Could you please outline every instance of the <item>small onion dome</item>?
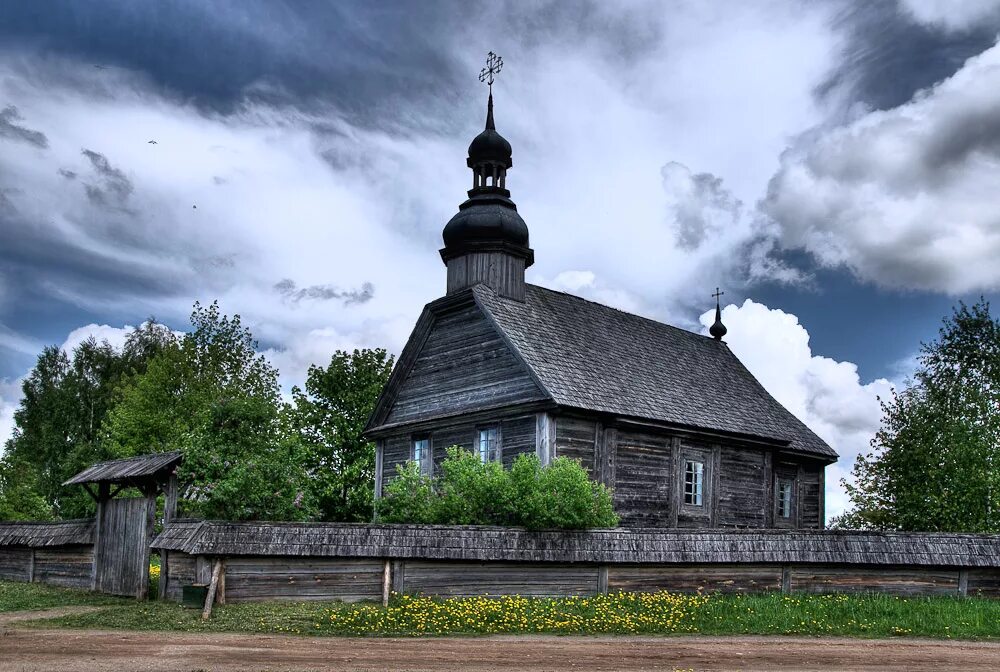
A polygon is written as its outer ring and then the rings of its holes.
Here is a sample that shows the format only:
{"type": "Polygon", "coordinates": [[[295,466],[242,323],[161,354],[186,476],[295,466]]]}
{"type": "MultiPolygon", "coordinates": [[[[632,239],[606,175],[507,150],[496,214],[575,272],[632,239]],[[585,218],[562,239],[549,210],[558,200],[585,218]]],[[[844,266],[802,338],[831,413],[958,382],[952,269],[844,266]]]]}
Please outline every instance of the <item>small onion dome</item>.
{"type": "Polygon", "coordinates": [[[527,225],[518,213],[515,204],[502,194],[491,194],[475,194],[460,206],[459,212],[453,216],[444,229],[443,237],[446,248],[462,248],[471,243],[487,242],[496,243],[505,243],[520,247],[529,247],[529,233],[527,225]]]}
{"type": "Polygon", "coordinates": [[[721,321],[721,309],[717,302],[715,321],[709,330],[710,335],[717,340],[721,340],[723,336],[725,336],[728,330],[721,321]]]}
{"type": "Polygon", "coordinates": [[[509,169],[512,165],[512,149],[510,143],[496,131],[493,116],[493,101],[491,93],[488,102],[488,111],[485,130],[475,137],[468,148],[468,163],[469,167],[484,163],[498,163],[509,169]]]}

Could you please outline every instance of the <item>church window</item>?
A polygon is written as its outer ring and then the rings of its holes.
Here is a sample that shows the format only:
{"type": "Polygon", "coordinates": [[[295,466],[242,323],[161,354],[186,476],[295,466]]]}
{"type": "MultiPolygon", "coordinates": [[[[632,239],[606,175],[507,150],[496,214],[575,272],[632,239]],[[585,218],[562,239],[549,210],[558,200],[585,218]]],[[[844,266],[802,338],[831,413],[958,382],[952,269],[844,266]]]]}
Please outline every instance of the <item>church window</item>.
{"type": "Polygon", "coordinates": [[[703,502],[704,463],[699,461],[691,460],[685,460],[684,485],[684,503],[688,505],[701,506],[703,502]]]}
{"type": "Polygon", "coordinates": [[[414,438],[412,446],[412,458],[419,466],[421,473],[427,475],[431,474],[432,462],[431,442],[429,437],[422,437],[414,438]]]}
{"type": "Polygon", "coordinates": [[[478,431],[478,438],[477,445],[478,455],[483,462],[496,461],[500,461],[500,449],[498,428],[494,426],[480,428],[478,431]]]}
{"type": "Polygon", "coordinates": [[[787,479],[779,479],[777,493],[777,502],[778,516],[781,518],[791,518],[792,506],[793,482],[787,479]]]}

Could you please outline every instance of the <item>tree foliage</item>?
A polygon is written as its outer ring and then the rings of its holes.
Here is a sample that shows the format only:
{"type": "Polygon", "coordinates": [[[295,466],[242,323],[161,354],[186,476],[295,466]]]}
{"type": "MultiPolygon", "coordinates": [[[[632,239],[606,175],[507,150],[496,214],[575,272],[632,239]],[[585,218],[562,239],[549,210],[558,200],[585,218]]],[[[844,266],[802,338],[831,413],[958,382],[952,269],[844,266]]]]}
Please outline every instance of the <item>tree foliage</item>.
{"type": "Polygon", "coordinates": [[[315,516],[315,504],[306,470],[301,467],[304,461],[300,444],[282,425],[282,419],[273,404],[258,396],[247,395],[215,402],[208,412],[207,425],[187,434],[182,442],[184,460],[180,472],[180,477],[189,483],[187,510],[205,518],[232,520],[308,520],[315,516]]]}
{"type": "Polygon", "coordinates": [[[107,417],[103,439],[110,452],[118,457],[180,449],[185,458],[177,474],[186,487],[185,513],[202,516],[238,519],[307,519],[314,511],[302,452],[289,428],[278,385],[278,372],[257,349],[257,344],[238,316],[229,317],[220,313],[217,302],[206,307],[196,302],[191,317],[192,330],[169,344],[150,361],[146,371],[129,379],[119,390],[116,404],[107,417]]]}
{"type": "MultiPolygon", "coordinates": [[[[171,340],[170,331],[152,320],[130,333],[120,352],[107,341],[99,342],[91,338],[79,344],[69,353],[55,346],[45,348],[22,384],[23,399],[14,414],[15,426],[12,438],[8,440],[0,469],[9,476],[0,485],[0,501],[7,500],[9,516],[34,517],[16,513],[21,507],[8,504],[15,496],[20,502],[34,501],[29,492],[41,499],[46,509],[63,517],[77,517],[92,514],[93,505],[89,497],[78,488],[63,488],[61,484],[68,478],[93,463],[112,456],[100,440],[101,427],[114,402],[115,389],[128,377],[141,374],[151,358],[171,340]]],[[[37,511],[34,505],[26,510],[37,511]]]]}
{"type": "Polygon", "coordinates": [[[982,300],[970,307],[960,302],[950,318],[945,319],[936,341],[922,345],[918,368],[907,388],[882,401],[883,419],[869,453],[859,455],[853,468],[854,483],[843,480],[854,509],[834,522],[840,527],[924,531],[1000,532],[1000,322],[990,316],[989,304],[982,300]]]}
{"type": "Polygon", "coordinates": [[[397,476],[386,485],[383,496],[377,503],[378,519],[383,522],[401,523],[521,526],[530,529],[578,529],[614,527],[618,524],[609,488],[590,479],[579,461],[559,456],[544,468],[536,455],[520,454],[508,472],[497,462],[483,462],[474,453],[452,446],[439,467],[439,474],[434,477],[422,475],[417,464],[411,461],[397,467],[397,476]]]}
{"type": "Polygon", "coordinates": [[[122,385],[105,424],[103,439],[109,452],[119,457],[181,449],[191,432],[204,430],[210,422],[216,404],[241,397],[256,398],[278,408],[280,401],[277,370],[258,352],[251,331],[244,327],[239,316],[229,317],[220,313],[217,301],[206,307],[196,302],[191,317],[191,331],[173,339],[150,361],[146,371],[132,377],[122,385]]]}
{"type": "Polygon", "coordinates": [[[312,491],[317,501],[320,519],[328,521],[366,522],[371,520],[373,512],[375,445],[361,437],[364,427],[391,372],[393,361],[384,349],[356,349],[351,353],[337,351],[326,368],[313,365],[309,369],[304,391],[297,387],[292,390],[294,401],[294,422],[303,443],[303,459],[311,478],[312,491]]]}

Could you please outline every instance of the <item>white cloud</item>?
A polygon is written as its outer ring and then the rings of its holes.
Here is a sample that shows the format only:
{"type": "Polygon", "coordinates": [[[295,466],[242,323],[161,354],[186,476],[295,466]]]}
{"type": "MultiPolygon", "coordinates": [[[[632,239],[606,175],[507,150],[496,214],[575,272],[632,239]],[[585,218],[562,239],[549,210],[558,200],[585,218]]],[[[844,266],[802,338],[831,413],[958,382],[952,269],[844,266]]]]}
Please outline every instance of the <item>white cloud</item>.
{"type": "MultiPolygon", "coordinates": [[[[722,318],[729,331],[725,339],[731,350],[774,397],[835,449],[841,459],[826,470],[827,518],[843,513],[849,504],[839,479],[849,475],[857,454],[867,450],[882,417],[878,397],[887,395],[894,384],[884,378],[862,383],[856,365],[850,362],[841,362],[813,354],[809,342],[809,335],[796,316],[747,299],[741,306],[730,304],[723,309],[722,318]]],[[[700,317],[705,333],[714,320],[714,311],[707,311],[700,317]]]]}
{"type": "Polygon", "coordinates": [[[1000,0],[901,0],[901,8],[919,22],[938,26],[948,31],[954,31],[977,28],[983,20],[1000,15],[1000,0]]]}
{"type": "Polygon", "coordinates": [[[135,327],[128,325],[119,328],[110,326],[106,324],[100,325],[92,323],[75,329],[69,333],[60,348],[70,355],[74,349],[89,338],[93,338],[99,343],[105,341],[109,343],[117,350],[121,350],[129,334],[134,331],[135,327]]]}
{"type": "Polygon", "coordinates": [[[917,95],[911,101],[895,109],[872,112],[847,125],[815,133],[783,156],[781,169],[772,180],[764,209],[779,224],[780,243],[787,248],[804,248],[826,267],[847,267],[861,279],[885,286],[957,293],[1000,289],[1000,211],[996,206],[997,186],[1000,182],[1000,44],[967,61],[954,76],[917,95]]]}

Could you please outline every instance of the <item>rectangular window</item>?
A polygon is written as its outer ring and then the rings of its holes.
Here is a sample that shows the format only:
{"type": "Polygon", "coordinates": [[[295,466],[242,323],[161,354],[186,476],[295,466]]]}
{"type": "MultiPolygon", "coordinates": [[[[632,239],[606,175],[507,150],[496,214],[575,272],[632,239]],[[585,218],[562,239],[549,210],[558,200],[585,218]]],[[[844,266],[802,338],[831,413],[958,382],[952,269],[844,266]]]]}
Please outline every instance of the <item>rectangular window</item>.
{"type": "Polygon", "coordinates": [[[430,474],[432,462],[431,445],[429,437],[420,437],[413,440],[412,460],[418,464],[422,474],[430,474]]]}
{"type": "Polygon", "coordinates": [[[477,447],[479,457],[484,462],[500,460],[500,449],[498,437],[498,430],[496,426],[492,426],[479,429],[477,447]]]}
{"type": "Polygon", "coordinates": [[[792,504],[793,482],[786,479],[779,479],[777,493],[777,498],[778,516],[787,519],[791,518],[792,504]]]}
{"type": "Polygon", "coordinates": [[[685,460],[684,485],[684,503],[687,505],[702,506],[703,500],[704,466],[703,462],[691,460],[685,460]]]}

